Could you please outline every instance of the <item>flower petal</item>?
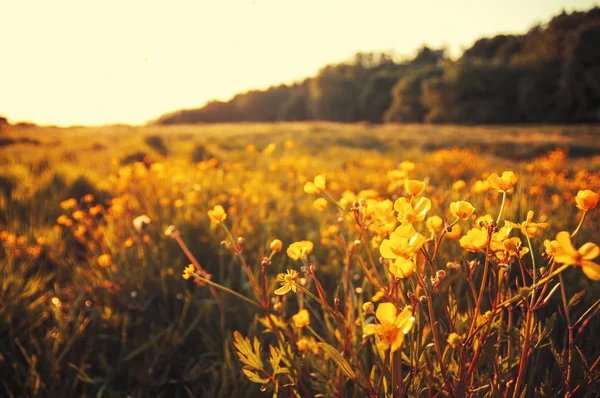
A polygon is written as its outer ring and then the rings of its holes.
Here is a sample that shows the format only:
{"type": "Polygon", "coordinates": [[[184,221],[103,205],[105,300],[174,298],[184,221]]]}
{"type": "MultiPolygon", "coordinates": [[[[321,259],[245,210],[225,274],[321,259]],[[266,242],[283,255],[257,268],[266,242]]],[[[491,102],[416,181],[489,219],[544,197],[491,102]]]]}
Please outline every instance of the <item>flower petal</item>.
{"type": "Polygon", "coordinates": [[[586,276],[589,278],[593,280],[600,280],[600,265],[597,264],[591,261],[584,260],[582,263],[582,269],[586,276]]]}
{"type": "Polygon", "coordinates": [[[582,256],[583,260],[591,260],[599,256],[600,254],[600,246],[599,248],[596,244],[589,242],[581,246],[578,251],[582,256]]]}
{"type": "Polygon", "coordinates": [[[556,236],[556,240],[565,252],[565,254],[570,255],[572,255],[576,253],[576,251],[573,246],[571,242],[570,234],[569,233],[565,231],[560,231],[556,236]]]}
{"type": "Polygon", "coordinates": [[[377,319],[381,322],[385,322],[386,321],[390,323],[394,322],[396,317],[397,310],[395,304],[389,303],[380,303],[376,311],[376,315],[377,319]]]}

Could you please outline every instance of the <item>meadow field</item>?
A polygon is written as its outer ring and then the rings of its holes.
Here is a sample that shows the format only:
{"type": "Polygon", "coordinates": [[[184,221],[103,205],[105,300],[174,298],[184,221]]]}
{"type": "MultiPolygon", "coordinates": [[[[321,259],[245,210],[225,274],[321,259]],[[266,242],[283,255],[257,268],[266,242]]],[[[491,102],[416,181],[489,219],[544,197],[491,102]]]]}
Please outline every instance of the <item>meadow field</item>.
{"type": "Polygon", "coordinates": [[[340,124],[300,123],[74,127],[1,126],[0,136],[0,397],[227,397],[558,396],[597,396],[600,392],[600,275],[599,256],[600,126],[465,126],[340,124]]]}

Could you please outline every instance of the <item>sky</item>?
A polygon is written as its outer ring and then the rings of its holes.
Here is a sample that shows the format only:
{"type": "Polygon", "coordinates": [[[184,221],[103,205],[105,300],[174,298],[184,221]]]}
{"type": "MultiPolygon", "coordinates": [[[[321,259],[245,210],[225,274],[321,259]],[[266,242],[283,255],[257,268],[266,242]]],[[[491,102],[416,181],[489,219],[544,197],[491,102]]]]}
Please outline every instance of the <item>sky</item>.
{"type": "Polygon", "coordinates": [[[561,11],[588,10],[600,2],[584,0],[397,0],[393,1],[315,0],[197,0],[193,1],[115,0],[91,1],[8,0],[0,3],[0,113],[12,122],[29,121],[40,124],[69,125],[96,125],[114,123],[141,124],[168,111],[199,107],[211,99],[227,100],[238,92],[296,81],[315,75],[322,66],[346,60],[359,51],[392,51],[396,54],[410,56],[423,44],[433,47],[446,46],[452,56],[456,57],[480,37],[506,33],[524,33],[538,22],[546,22],[561,11]]]}

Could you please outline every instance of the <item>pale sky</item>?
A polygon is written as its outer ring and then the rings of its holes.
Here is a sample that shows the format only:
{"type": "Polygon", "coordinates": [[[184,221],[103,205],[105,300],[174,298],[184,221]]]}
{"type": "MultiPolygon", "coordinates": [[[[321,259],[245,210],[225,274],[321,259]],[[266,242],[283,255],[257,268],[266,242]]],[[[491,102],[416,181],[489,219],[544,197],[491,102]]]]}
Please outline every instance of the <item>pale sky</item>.
{"type": "Polygon", "coordinates": [[[76,124],[94,125],[117,122],[139,124],[172,110],[200,107],[209,99],[227,100],[240,91],[296,81],[315,74],[324,65],[345,60],[358,51],[393,51],[401,55],[411,55],[423,44],[435,47],[446,45],[454,56],[481,37],[505,33],[523,33],[537,22],[544,22],[562,10],[587,10],[600,2],[584,0],[398,0],[394,1],[272,0],[171,1],[135,0],[79,0],[63,1],[3,0],[0,4],[0,112],[12,122],[26,120],[41,124],[71,125],[76,124]]]}

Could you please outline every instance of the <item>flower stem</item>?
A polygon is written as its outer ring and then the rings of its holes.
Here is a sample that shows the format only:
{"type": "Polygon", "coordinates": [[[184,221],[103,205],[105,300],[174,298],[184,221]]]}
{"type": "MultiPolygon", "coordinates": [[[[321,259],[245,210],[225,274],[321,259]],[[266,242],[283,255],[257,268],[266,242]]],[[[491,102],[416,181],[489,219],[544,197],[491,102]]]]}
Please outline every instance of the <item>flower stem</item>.
{"type": "Polygon", "coordinates": [[[245,296],[226,287],[203,277],[196,273],[194,273],[194,277],[202,282],[235,296],[259,308],[264,308],[260,304],[253,300],[245,296]]]}
{"type": "Polygon", "coordinates": [[[577,235],[581,228],[583,224],[585,218],[587,214],[587,211],[584,211],[581,218],[579,223],[577,227],[573,233],[571,234],[571,238],[575,237],[577,235]]]}
{"type": "Polygon", "coordinates": [[[498,226],[500,222],[504,211],[506,199],[506,192],[503,191],[501,206],[496,222],[496,223],[498,226]]]}

